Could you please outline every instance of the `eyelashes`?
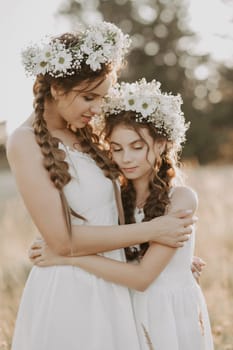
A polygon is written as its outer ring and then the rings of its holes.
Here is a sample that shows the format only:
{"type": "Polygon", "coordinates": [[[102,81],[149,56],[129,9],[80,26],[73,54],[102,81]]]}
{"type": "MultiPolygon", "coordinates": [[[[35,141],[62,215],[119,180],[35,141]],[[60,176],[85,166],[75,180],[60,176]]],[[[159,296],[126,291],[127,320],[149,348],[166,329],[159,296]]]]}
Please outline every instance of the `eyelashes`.
{"type": "MultiPolygon", "coordinates": [[[[123,151],[123,149],[111,149],[112,152],[118,152],[123,151]]],[[[142,150],[144,148],[142,147],[135,147],[131,150],[137,150],[135,151],[139,150],[142,150]]]]}
{"type": "Polygon", "coordinates": [[[101,96],[96,96],[88,95],[84,95],[83,98],[85,101],[92,101],[96,100],[97,101],[98,100],[103,101],[103,97],[101,96]]]}
{"type": "Polygon", "coordinates": [[[94,97],[90,96],[85,96],[83,97],[85,101],[93,101],[94,99],[94,97]]]}
{"type": "Polygon", "coordinates": [[[123,149],[111,149],[111,152],[119,152],[123,149]]]}

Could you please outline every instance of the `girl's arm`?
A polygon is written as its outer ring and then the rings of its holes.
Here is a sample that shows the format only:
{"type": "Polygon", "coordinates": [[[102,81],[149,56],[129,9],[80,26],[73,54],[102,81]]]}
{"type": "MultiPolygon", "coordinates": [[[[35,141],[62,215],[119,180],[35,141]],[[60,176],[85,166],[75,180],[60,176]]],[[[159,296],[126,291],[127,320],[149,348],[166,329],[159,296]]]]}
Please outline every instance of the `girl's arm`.
{"type": "Polygon", "coordinates": [[[188,217],[184,211],[175,214],[157,218],[147,223],[118,226],[87,226],[81,225],[73,226],[72,231],[72,243],[70,239],[63,212],[59,193],[49,178],[49,174],[43,165],[43,158],[40,148],[37,144],[33,133],[25,128],[22,127],[15,130],[15,131],[8,140],[7,147],[7,154],[10,165],[25,204],[36,226],[46,242],[52,250],[60,255],[69,255],[72,251],[74,255],[86,255],[115,249],[149,241],[157,241],[162,244],[166,244],[178,247],[182,246],[182,242],[186,240],[191,232],[189,225],[193,224],[195,219],[188,217]]]}
{"type": "MultiPolygon", "coordinates": [[[[39,266],[60,265],[72,265],[77,266],[108,281],[123,285],[135,290],[143,291],[156,279],[166,266],[174,254],[176,249],[158,244],[152,243],[140,263],[136,265],[122,262],[99,256],[75,257],[60,257],[52,253],[49,249],[42,245],[40,249],[36,250],[35,249],[33,262],[39,266]]],[[[170,211],[187,208],[191,209],[194,214],[197,206],[197,196],[192,190],[186,187],[177,187],[172,194],[171,200],[170,211]]]]}

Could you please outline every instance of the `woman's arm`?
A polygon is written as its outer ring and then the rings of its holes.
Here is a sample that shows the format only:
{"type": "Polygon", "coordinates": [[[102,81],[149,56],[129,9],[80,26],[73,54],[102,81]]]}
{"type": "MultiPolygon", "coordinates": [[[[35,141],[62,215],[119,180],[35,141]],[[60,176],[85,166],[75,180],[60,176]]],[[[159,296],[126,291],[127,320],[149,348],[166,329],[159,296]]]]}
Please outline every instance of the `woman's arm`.
{"type": "MultiPolygon", "coordinates": [[[[52,253],[49,249],[42,245],[40,249],[36,250],[33,261],[39,266],[60,265],[72,265],[77,266],[108,281],[123,285],[135,290],[143,291],[156,279],[166,266],[174,254],[176,249],[153,243],[152,243],[140,263],[136,265],[128,263],[121,262],[107,258],[98,256],[76,257],[60,257],[52,253]]],[[[177,187],[174,191],[171,200],[170,211],[179,209],[190,208],[194,213],[197,206],[197,198],[195,193],[190,189],[186,187],[177,187]]]]}
{"type": "Polygon", "coordinates": [[[191,232],[189,225],[192,225],[195,219],[188,217],[186,212],[182,211],[175,214],[157,218],[149,222],[137,224],[118,226],[87,226],[81,225],[73,226],[72,231],[72,243],[69,237],[68,231],[63,213],[59,192],[52,183],[46,170],[43,165],[43,157],[32,132],[24,128],[18,128],[9,138],[7,145],[7,154],[10,165],[25,204],[36,226],[46,242],[52,250],[61,255],[69,255],[71,251],[76,255],[86,255],[115,249],[149,241],[157,241],[162,244],[166,244],[174,246],[181,246],[188,237],[191,232]]]}

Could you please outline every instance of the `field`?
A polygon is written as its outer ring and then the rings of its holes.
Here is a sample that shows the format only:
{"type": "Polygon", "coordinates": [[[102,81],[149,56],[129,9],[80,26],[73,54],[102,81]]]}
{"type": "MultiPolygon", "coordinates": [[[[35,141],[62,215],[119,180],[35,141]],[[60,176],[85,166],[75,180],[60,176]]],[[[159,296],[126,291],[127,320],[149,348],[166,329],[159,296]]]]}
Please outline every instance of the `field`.
{"type": "MultiPolygon", "coordinates": [[[[196,248],[196,255],[200,256],[207,262],[207,266],[203,272],[201,279],[201,285],[205,295],[210,315],[215,344],[215,350],[233,350],[233,275],[232,271],[233,261],[233,166],[226,166],[193,167],[186,165],[187,182],[198,192],[199,201],[196,248]]],[[[30,243],[37,233],[35,228],[31,221],[17,192],[12,176],[6,171],[1,171],[0,176],[1,189],[0,194],[0,300],[0,350],[10,350],[11,339],[17,310],[23,287],[31,266],[27,258],[27,252],[30,243]]]]}

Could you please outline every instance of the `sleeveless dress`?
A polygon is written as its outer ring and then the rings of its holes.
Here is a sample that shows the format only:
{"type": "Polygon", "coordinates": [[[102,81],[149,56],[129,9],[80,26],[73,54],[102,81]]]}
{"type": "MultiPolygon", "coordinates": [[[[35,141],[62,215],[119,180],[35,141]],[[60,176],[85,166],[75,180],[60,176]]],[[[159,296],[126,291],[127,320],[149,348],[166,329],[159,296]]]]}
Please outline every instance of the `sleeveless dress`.
{"type": "MultiPolygon", "coordinates": [[[[12,350],[117,350],[140,349],[129,290],[122,286],[107,282],[77,267],[69,266],[62,266],[40,267],[34,266],[30,273],[24,289],[17,317],[13,339],[12,350]]],[[[87,222],[74,217],[72,219],[72,225],[118,225],[118,216],[112,182],[107,178],[89,155],[69,148],[61,144],[60,148],[66,152],[66,159],[72,179],[65,187],[65,194],[71,208],[86,218],[87,222]]],[[[101,254],[102,255],[120,261],[125,261],[123,248],[101,254]]]]}
{"type": "MultiPolygon", "coordinates": [[[[132,290],[131,294],[139,338],[140,338],[141,350],[213,350],[213,343],[208,313],[204,297],[200,288],[193,276],[190,267],[194,249],[194,243],[195,237],[193,232],[190,238],[182,248],[178,248],[176,252],[170,261],[154,282],[148,287],[146,291],[142,292],[132,290]],[[148,337],[146,339],[146,332],[148,337]]],[[[135,218],[136,222],[141,222],[144,217],[143,210],[135,208],[135,218]]]]}

